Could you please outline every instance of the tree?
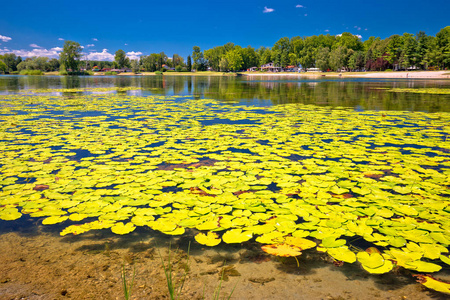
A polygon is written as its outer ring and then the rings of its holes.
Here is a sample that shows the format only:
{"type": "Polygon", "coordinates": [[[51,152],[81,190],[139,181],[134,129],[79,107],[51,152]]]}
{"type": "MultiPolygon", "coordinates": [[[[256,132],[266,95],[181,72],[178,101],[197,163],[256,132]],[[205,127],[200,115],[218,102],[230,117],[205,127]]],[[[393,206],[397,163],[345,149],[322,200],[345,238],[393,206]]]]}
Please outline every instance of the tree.
{"type": "Polygon", "coordinates": [[[243,64],[243,60],[241,55],[239,49],[235,48],[234,50],[227,52],[226,57],[227,62],[228,60],[228,66],[231,71],[237,71],[241,69],[243,64]]]}
{"type": "Polygon", "coordinates": [[[204,58],[203,54],[198,46],[194,46],[193,49],[192,58],[194,62],[193,65],[193,69],[197,70],[198,71],[205,71],[206,69],[206,62],[204,58]]]}
{"type": "Polygon", "coordinates": [[[5,53],[3,56],[2,60],[5,64],[7,66],[7,70],[8,72],[17,71],[17,65],[21,62],[21,58],[19,57],[15,57],[17,56],[13,53],[5,53]],[[20,60],[18,59],[20,58],[20,60]]]}
{"type": "Polygon", "coordinates": [[[120,69],[130,66],[130,61],[126,54],[123,50],[120,49],[115,52],[115,56],[114,60],[117,64],[120,69]]]}
{"type": "Polygon", "coordinates": [[[438,48],[439,46],[439,51],[441,56],[442,66],[443,69],[450,66],[450,26],[447,26],[439,31],[436,35],[436,40],[438,48]]]}
{"type": "Polygon", "coordinates": [[[187,71],[190,72],[191,72],[192,68],[192,65],[191,56],[188,56],[187,59],[187,71]]]}
{"type": "Polygon", "coordinates": [[[316,59],[316,67],[320,69],[321,71],[325,71],[329,69],[329,52],[330,52],[328,47],[322,47],[324,48],[320,48],[317,54],[316,59]]]}
{"type": "Polygon", "coordinates": [[[82,50],[82,49],[79,43],[72,41],[65,41],[63,49],[60,54],[59,58],[60,60],[60,69],[63,70],[71,69],[73,71],[77,71],[78,69],[78,65],[79,61],[82,56],[81,54],[82,50]]]}
{"type": "Polygon", "coordinates": [[[227,72],[229,70],[228,63],[227,59],[224,57],[223,56],[219,63],[219,65],[220,71],[225,72],[227,72]]]}
{"type": "Polygon", "coordinates": [[[7,70],[7,66],[1,59],[0,62],[0,72],[1,72],[5,73],[7,70]]]}
{"type": "Polygon", "coordinates": [[[136,75],[140,70],[140,65],[139,60],[136,59],[131,61],[131,66],[132,70],[136,75]]]}

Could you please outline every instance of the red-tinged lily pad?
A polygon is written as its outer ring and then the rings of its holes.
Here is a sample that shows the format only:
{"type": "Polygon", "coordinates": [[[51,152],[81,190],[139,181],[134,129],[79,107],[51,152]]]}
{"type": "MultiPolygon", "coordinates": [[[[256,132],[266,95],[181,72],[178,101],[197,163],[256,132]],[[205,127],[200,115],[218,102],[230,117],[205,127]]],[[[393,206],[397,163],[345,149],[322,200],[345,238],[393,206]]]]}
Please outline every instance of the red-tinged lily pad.
{"type": "Polygon", "coordinates": [[[302,254],[301,249],[301,248],[294,246],[286,244],[273,244],[271,245],[266,245],[261,247],[263,251],[276,256],[288,257],[295,256],[293,257],[298,256],[302,254]]]}
{"type": "Polygon", "coordinates": [[[33,190],[40,191],[46,190],[49,189],[49,185],[39,184],[37,185],[33,188],[33,190]]]}
{"type": "Polygon", "coordinates": [[[416,274],[412,276],[417,277],[417,281],[422,284],[426,287],[442,293],[450,294],[450,283],[432,277],[431,275],[416,274]]]}

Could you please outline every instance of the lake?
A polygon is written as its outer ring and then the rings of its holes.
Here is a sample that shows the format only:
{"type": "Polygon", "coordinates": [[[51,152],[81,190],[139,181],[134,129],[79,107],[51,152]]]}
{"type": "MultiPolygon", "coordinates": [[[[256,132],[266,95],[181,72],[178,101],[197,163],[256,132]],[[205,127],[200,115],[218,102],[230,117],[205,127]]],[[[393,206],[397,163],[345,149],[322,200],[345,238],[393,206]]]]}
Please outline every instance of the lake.
{"type": "Polygon", "coordinates": [[[99,76],[85,77],[33,76],[0,76],[1,123],[0,236],[1,254],[0,295],[6,299],[124,299],[123,277],[129,286],[133,280],[131,299],[160,299],[168,295],[166,275],[171,275],[183,298],[207,299],[228,297],[232,292],[232,299],[445,299],[445,293],[430,290],[415,281],[419,278],[442,289],[448,287],[424,274],[431,274],[441,280],[449,280],[450,208],[450,80],[304,79],[179,76],[99,76]]]}

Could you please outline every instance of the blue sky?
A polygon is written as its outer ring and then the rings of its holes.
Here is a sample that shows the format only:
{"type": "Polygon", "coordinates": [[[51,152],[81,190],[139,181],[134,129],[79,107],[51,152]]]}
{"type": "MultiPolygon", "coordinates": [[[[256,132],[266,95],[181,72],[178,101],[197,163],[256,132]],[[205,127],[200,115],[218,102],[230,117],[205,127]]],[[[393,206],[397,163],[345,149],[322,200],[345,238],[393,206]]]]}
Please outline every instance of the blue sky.
{"type": "Polygon", "coordinates": [[[57,57],[66,39],[81,43],[87,59],[112,60],[115,52],[119,49],[123,50],[132,58],[164,51],[170,58],[175,52],[185,58],[192,52],[192,46],[199,46],[204,50],[230,42],[245,47],[249,45],[255,48],[262,46],[272,46],[280,37],[307,36],[325,34],[337,35],[346,32],[361,36],[363,41],[372,36],[384,38],[394,34],[415,33],[421,30],[430,35],[435,35],[440,29],[450,25],[450,0],[424,1],[413,0],[405,1],[386,0],[358,1],[354,0],[342,1],[299,0],[257,1],[232,0],[226,1],[199,0],[195,1],[158,1],[144,0],[118,1],[114,0],[102,1],[85,1],[49,0],[35,1],[23,0],[19,2],[13,1],[5,1],[1,4],[0,31],[0,53],[13,52],[24,57],[36,55],[40,56],[57,57]]]}

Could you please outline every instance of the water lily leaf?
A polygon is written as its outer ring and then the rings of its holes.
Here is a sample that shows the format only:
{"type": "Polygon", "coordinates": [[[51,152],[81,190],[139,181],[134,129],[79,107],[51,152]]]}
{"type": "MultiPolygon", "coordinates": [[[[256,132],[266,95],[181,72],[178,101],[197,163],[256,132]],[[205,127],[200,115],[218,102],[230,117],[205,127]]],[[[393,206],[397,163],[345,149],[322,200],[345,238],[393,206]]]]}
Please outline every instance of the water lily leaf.
{"type": "Polygon", "coordinates": [[[356,256],[352,251],[348,249],[348,246],[340,246],[342,247],[330,248],[326,250],[328,254],[338,261],[341,261],[349,263],[354,263],[356,260],[356,256]]]}
{"type": "Polygon", "coordinates": [[[69,218],[68,216],[53,216],[45,218],[42,222],[42,224],[47,225],[59,223],[63,222],[69,218]]]}
{"type": "Polygon", "coordinates": [[[127,234],[135,230],[136,226],[135,228],[134,224],[129,222],[125,224],[123,222],[119,222],[115,224],[111,228],[111,230],[113,233],[122,235],[127,234]]]}
{"type": "Polygon", "coordinates": [[[346,240],[342,239],[335,239],[337,238],[333,236],[329,236],[322,239],[322,241],[321,246],[327,248],[335,248],[340,247],[346,244],[346,240]]]}
{"type": "Polygon", "coordinates": [[[363,251],[359,252],[358,252],[356,256],[358,260],[362,265],[367,267],[371,269],[375,269],[384,265],[385,261],[385,260],[381,254],[377,253],[370,253],[363,251]]]}
{"type": "Polygon", "coordinates": [[[434,278],[430,275],[417,274],[413,274],[414,277],[418,278],[418,282],[422,284],[426,287],[442,293],[449,294],[450,294],[450,283],[439,280],[434,278]]]}
{"type": "Polygon", "coordinates": [[[440,270],[441,270],[442,267],[436,264],[422,261],[417,260],[417,261],[408,262],[404,265],[401,265],[404,267],[408,269],[414,270],[418,272],[436,272],[440,270]]]}
{"type": "Polygon", "coordinates": [[[216,233],[210,232],[206,233],[208,234],[200,233],[199,233],[195,236],[195,240],[200,244],[208,246],[214,246],[218,245],[221,241],[221,240],[216,233]]]}
{"type": "Polygon", "coordinates": [[[0,210],[0,219],[9,221],[10,220],[14,220],[19,219],[22,215],[18,210],[17,208],[11,207],[9,208],[5,208],[0,210]]]}
{"type": "Polygon", "coordinates": [[[240,229],[231,229],[233,230],[229,230],[223,234],[222,239],[224,242],[229,243],[241,243],[250,240],[253,236],[253,234],[249,231],[243,231],[240,229]]]}
{"type": "Polygon", "coordinates": [[[286,237],[285,240],[285,244],[295,246],[303,250],[309,249],[315,247],[317,244],[314,242],[310,240],[302,238],[303,237],[286,237]]]}
{"type": "Polygon", "coordinates": [[[450,265],[450,258],[448,256],[440,255],[440,257],[439,257],[441,261],[449,265],[450,265]]]}
{"type": "Polygon", "coordinates": [[[263,251],[276,256],[281,256],[285,257],[298,256],[302,254],[301,249],[295,246],[284,244],[274,244],[270,245],[265,245],[261,247],[263,251]]]}

